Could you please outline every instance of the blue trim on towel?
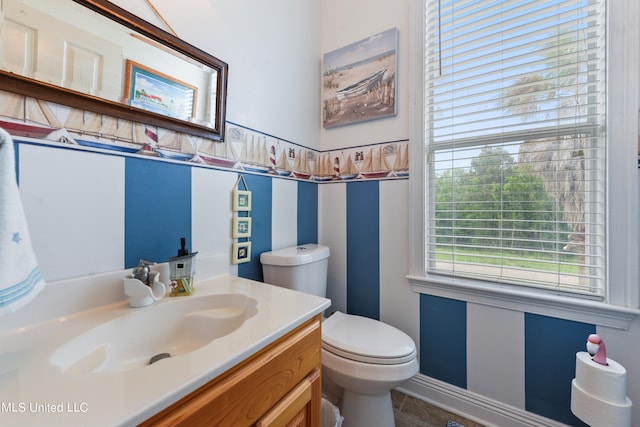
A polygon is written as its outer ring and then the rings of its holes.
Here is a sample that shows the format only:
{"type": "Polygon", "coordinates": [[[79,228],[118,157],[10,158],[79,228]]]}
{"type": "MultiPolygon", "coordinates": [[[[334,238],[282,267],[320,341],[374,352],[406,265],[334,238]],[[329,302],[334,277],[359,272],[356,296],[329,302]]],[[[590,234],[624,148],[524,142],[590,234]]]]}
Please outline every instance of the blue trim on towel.
{"type": "Polygon", "coordinates": [[[16,182],[18,186],[19,184],[19,144],[15,142],[14,143],[14,150],[15,166],[16,182]]]}
{"type": "Polygon", "coordinates": [[[42,275],[37,265],[27,276],[25,279],[7,288],[0,290],[0,307],[5,307],[27,296],[42,279],[42,275]]]}

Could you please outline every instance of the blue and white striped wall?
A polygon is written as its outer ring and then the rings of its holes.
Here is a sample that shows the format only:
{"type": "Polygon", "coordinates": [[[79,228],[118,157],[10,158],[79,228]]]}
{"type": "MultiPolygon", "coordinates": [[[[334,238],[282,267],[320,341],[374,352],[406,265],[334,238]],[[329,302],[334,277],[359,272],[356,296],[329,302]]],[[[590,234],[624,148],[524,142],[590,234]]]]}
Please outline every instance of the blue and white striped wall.
{"type": "Polygon", "coordinates": [[[493,307],[429,295],[420,295],[420,331],[421,349],[420,372],[426,375],[500,403],[574,426],[585,426],[570,412],[571,382],[575,375],[575,353],[585,349],[586,336],[597,331],[595,325],[493,307]]]}
{"type": "MultiPolygon", "coordinates": [[[[483,413],[504,410],[507,414],[495,419],[496,425],[523,420],[523,425],[535,425],[545,417],[568,425],[584,426],[570,411],[571,380],[575,377],[575,352],[584,350],[587,335],[598,331],[594,325],[411,292],[406,276],[408,269],[409,216],[408,181],[384,181],[337,183],[320,185],[320,241],[331,247],[328,293],[333,302],[332,308],[382,320],[407,332],[419,345],[421,374],[426,378],[438,380],[453,393],[468,399],[481,396],[489,410],[483,413]]],[[[406,385],[408,390],[429,398],[429,392],[418,383],[406,385]]]]}
{"type": "MultiPolygon", "coordinates": [[[[19,186],[36,253],[45,279],[50,281],[134,267],[140,259],[163,261],[177,254],[181,237],[186,237],[189,250],[204,253],[231,252],[231,193],[238,177],[238,173],[137,157],[127,157],[31,143],[16,143],[19,186]]],[[[302,243],[316,243],[318,236],[317,184],[255,175],[244,175],[252,194],[252,262],[230,266],[231,273],[261,281],[262,275],[259,254],[272,249],[302,243]]]]}
{"type": "MultiPolygon", "coordinates": [[[[230,273],[261,281],[260,252],[298,244],[319,242],[330,246],[328,295],[333,301],[332,309],[378,318],[407,332],[419,344],[421,377],[437,380],[453,390],[460,390],[492,404],[492,408],[514,408],[572,425],[582,425],[569,410],[570,384],[574,374],[575,352],[583,349],[586,335],[600,330],[592,325],[411,292],[406,276],[409,256],[409,180],[354,181],[320,184],[276,178],[265,175],[244,175],[253,197],[252,262],[230,267],[230,273]]],[[[168,162],[20,142],[16,146],[20,189],[35,249],[45,278],[49,281],[134,267],[140,258],[162,261],[177,254],[180,237],[187,237],[189,250],[207,253],[231,250],[231,191],[238,177],[238,173],[168,162]]],[[[428,394],[419,381],[406,387],[427,398],[428,394]]]]}

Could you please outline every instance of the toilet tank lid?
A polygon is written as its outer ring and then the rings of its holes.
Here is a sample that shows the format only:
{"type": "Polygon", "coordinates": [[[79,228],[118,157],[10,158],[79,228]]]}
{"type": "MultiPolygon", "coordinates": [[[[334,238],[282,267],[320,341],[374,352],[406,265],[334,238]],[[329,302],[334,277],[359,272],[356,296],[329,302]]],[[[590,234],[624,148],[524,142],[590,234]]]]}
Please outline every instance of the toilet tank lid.
{"type": "Polygon", "coordinates": [[[320,244],[305,244],[297,246],[285,248],[267,252],[261,253],[260,260],[262,264],[280,266],[291,266],[305,264],[321,260],[329,257],[330,252],[328,247],[320,244]]]}

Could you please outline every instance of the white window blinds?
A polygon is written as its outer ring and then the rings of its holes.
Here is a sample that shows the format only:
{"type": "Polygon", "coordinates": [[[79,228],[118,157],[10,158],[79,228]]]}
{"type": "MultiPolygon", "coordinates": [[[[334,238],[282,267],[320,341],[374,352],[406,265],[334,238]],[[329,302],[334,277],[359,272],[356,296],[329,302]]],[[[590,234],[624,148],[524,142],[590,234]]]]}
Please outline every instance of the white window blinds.
{"type": "Polygon", "coordinates": [[[427,0],[427,12],[425,120],[427,151],[427,273],[472,278],[579,293],[600,297],[604,295],[605,229],[605,1],[587,0],[547,1],[427,0]]]}

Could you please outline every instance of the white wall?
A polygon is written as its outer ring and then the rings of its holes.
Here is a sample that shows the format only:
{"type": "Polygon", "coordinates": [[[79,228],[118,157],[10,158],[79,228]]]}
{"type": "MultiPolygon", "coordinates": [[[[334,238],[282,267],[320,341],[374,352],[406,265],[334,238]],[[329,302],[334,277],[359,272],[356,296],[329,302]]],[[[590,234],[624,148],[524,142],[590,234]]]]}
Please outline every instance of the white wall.
{"type": "MultiPolygon", "coordinates": [[[[227,120],[314,149],[320,149],[320,93],[318,89],[320,78],[320,2],[292,0],[251,1],[243,0],[192,0],[187,3],[173,0],[152,0],[153,4],[180,38],[209,53],[229,64],[229,79],[227,105],[227,120]]],[[[113,2],[156,24],[160,24],[144,0],[117,0],[113,2]]]]}
{"type": "MultiPolygon", "coordinates": [[[[320,130],[321,150],[327,150],[409,138],[409,1],[373,0],[351,0],[347,2],[340,0],[322,0],[322,10],[321,55],[327,53],[381,32],[396,27],[399,31],[398,65],[397,72],[397,116],[352,125],[320,130]]],[[[319,87],[320,78],[315,85],[319,87]]]]}

